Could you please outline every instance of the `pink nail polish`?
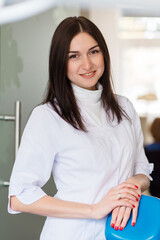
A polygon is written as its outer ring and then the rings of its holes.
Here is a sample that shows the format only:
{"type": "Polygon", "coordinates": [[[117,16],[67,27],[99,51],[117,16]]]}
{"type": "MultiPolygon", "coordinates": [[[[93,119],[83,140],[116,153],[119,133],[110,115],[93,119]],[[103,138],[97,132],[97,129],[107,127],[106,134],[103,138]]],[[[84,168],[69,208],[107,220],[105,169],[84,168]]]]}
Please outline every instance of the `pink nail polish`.
{"type": "Polygon", "coordinates": [[[135,222],[133,222],[132,224],[133,228],[135,226],[135,222]]]}
{"type": "Polygon", "coordinates": [[[113,224],[112,222],[111,227],[114,228],[114,223],[113,224]]]}
{"type": "Polygon", "coordinates": [[[115,228],[116,232],[118,229],[118,227],[116,225],[115,228]]]}

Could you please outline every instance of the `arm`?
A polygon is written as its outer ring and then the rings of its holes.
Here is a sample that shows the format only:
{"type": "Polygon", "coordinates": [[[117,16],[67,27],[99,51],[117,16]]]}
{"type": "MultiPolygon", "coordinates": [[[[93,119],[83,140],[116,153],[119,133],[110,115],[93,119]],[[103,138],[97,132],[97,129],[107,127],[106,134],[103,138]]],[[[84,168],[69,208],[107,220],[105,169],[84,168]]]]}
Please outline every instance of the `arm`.
{"type": "Polygon", "coordinates": [[[90,218],[91,216],[91,205],[87,204],[83,204],[79,203],[66,201],[57,199],[47,195],[35,202],[27,205],[20,202],[16,196],[12,196],[11,199],[11,208],[15,211],[32,213],[33,214],[44,216],[56,217],[65,218],[90,218]]]}
{"type": "Polygon", "coordinates": [[[134,185],[126,183],[124,183],[110,190],[103,199],[99,202],[95,204],[88,204],[73,202],[66,201],[57,199],[46,195],[37,201],[31,204],[26,205],[19,201],[16,196],[12,196],[11,199],[11,208],[16,211],[25,212],[46,216],[68,218],[87,218],[100,219],[104,217],[112,211],[115,207],[120,206],[124,206],[132,208],[134,207],[136,201],[137,195],[135,192],[136,187],[134,185]],[[124,199],[118,200],[118,192],[123,191],[126,197],[126,199],[124,199]]]}

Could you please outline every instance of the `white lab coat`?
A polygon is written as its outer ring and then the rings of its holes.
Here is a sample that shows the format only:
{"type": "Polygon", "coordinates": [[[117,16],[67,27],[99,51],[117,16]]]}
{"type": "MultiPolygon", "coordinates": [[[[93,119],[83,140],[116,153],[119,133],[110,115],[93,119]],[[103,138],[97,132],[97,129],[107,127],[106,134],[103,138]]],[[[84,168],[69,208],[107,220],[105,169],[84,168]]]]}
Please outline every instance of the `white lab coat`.
{"type": "MultiPolygon", "coordinates": [[[[45,194],[41,188],[47,181],[52,173],[54,177],[55,183],[58,191],[54,197],[60,199],[90,204],[100,201],[109,190],[133,175],[141,173],[149,176],[152,168],[145,156],[143,148],[143,139],[139,119],[131,103],[126,98],[118,96],[118,100],[120,104],[127,113],[131,119],[131,122],[125,118],[118,124],[116,118],[112,123],[106,119],[106,113],[101,108],[101,123],[96,122],[85,109],[81,107],[81,113],[88,129],[87,133],[75,129],[56,114],[49,103],[36,107],[33,111],[27,124],[23,134],[17,158],[11,176],[9,192],[9,196],[16,195],[19,200],[26,204],[30,204],[44,196],[45,194]]],[[[67,219],[51,217],[47,217],[44,227],[41,234],[41,240],[105,240],[104,231],[106,218],[100,220],[84,219],[67,219]]],[[[9,203],[8,210],[11,213],[17,213],[11,209],[9,203]]]]}

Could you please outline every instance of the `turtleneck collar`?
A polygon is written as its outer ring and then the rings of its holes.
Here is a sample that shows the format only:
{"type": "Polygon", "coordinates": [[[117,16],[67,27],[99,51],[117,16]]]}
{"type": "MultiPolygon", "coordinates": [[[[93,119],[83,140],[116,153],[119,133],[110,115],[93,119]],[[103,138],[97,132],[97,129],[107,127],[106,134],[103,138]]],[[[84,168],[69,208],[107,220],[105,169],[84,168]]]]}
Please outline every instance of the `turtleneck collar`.
{"type": "Polygon", "coordinates": [[[83,111],[87,112],[90,117],[91,117],[92,121],[96,122],[99,126],[100,125],[102,124],[101,115],[102,106],[101,101],[101,96],[103,88],[101,84],[99,82],[97,85],[97,90],[88,90],[80,87],[72,83],[72,86],[74,94],[76,98],[78,104],[83,111]]]}
{"type": "Polygon", "coordinates": [[[102,92],[103,89],[101,84],[99,82],[97,85],[97,90],[90,90],[82,88],[72,83],[73,92],[74,92],[76,99],[80,102],[91,104],[94,104],[100,101],[102,92]]]}

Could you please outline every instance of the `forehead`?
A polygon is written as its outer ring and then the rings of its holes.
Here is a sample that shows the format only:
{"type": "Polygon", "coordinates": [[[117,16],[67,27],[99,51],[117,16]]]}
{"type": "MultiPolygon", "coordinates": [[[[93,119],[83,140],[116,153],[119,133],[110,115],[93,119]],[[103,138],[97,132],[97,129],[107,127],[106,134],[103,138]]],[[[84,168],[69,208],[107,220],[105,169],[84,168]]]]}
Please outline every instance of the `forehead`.
{"type": "Polygon", "coordinates": [[[79,51],[84,49],[88,49],[96,45],[98,45],[97,41],[89,34],[85,32],[81,32],[79,33],[74,37],[73,38],[70,44],[70,48],[69,50],[79,51]]]}

